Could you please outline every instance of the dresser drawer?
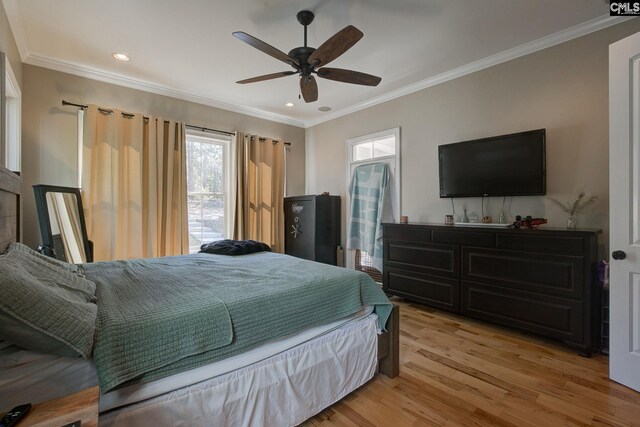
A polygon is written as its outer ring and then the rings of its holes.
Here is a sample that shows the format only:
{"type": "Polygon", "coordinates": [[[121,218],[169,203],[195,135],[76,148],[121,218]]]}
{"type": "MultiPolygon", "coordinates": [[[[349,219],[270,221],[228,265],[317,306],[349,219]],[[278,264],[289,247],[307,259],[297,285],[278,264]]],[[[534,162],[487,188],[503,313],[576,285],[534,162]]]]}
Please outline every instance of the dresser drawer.
{"type": "Polygon", "coordinates": [[[559,339],[578,345],[584,343],[584,307],[582,302],[573,300],[536,294],[466,281],[462,281],[461,313],[476,318],[489,321],[559,339]]]}
{"type": "Polygon", "coordinates": [[[439,230],[433,230],[432,235],[432,241],[435,243],[442,243],[484,247],[495,247],[495,233],[489,232],[461,231],[454,231],[438,229],[439,230]]]}
{"type": "Polygon", "coordinates": [[[431,230],[427,228],[410,224],[383,224],[383,235],[385,239],[400,240],[405,241],[422,242],[426,243],[431,241],[431,230]]]}
{"type": "Polygon", "coordinates": [[[460,260],[458,247],[451,245],[423,244],[389,239],[385,239],[384,256],[385,268],[387,267],[443,276],[459,278],[459,266],[460,260]]]}
{"type": "Polygon", "coordinates": [[[462,279],[499,287],[567,298],[580,299],[584,297],[585,276],[584,257],[564,255],[552,255],[533,253],[476,248],[463,248],[463,263],[462,279]]]}
{"type": "Polygon", "coordinates": [[[393,295],[399,296],[431,306],[453,311],[459,311],[460,291],[458,280],[406,271],[397,269],[385,269],[384,276],[384,291],[393,295]]]}
{"type": "Polygon", "coordinates": [[[535,231],[522,230],[522,234],[498,234],[496,237],[496,248],[523,251],[532,251],[546,253],[575,254],[583,254],[585,250],[585,238],[578,236],[565,235],[559,236],[537,235],[535,231]]]}

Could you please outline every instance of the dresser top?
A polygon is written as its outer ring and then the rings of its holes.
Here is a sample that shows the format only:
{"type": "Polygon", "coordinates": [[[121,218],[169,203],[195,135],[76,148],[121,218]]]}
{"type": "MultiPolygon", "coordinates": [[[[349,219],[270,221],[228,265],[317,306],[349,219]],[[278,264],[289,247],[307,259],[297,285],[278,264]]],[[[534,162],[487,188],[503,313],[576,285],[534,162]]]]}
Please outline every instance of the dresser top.
{"type": "Polygon", "coordinates": [[[477,232],[482,231],[487,232],[510,233],[538,233],[542,234],[551,233],[555,234],[560,233],[588,234],[592,235],[601,233],[602,229],[586,228],[579,228],[572,230],[564,228],[549,227],[543,225],[533,229],[522,228],[518,229],[510,226],[498,226],[484,225],[480,223],[465,225],[446,225],[439,223],[412,223],[407,224],[393,223],[383,223],[384,226],[413,227],[439,229],[464,232],[465,231],[472,231],[477,232]]]}

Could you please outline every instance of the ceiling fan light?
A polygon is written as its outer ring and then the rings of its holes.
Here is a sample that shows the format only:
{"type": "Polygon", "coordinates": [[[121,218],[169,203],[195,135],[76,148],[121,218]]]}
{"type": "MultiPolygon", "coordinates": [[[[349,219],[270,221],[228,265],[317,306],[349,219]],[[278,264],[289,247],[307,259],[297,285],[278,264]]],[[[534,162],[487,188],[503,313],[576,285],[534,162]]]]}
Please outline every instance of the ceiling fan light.
{"type": "Polygon", "coordinates": [[[284,107],[290,108],[294,107],[294,104],[292,102],[288,102],[284,104],[286,106],[284,107]]]}

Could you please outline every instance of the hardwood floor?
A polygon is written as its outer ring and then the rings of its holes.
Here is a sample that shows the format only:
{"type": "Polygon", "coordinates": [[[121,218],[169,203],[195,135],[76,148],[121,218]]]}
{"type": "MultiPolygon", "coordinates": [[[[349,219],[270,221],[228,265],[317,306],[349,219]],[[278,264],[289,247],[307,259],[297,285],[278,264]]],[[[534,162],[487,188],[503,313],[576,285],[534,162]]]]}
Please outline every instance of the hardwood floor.
{"type": "Polygon", "coordinates": [[[640,394],[608,379],[608,358],[600,353],[588,359],[578,356],[575,351],[563,344],[411,303],[395,300],[400,306],[400,376],[392,379],[379,375],[347,397],[306,422],[305,426],[578,426],[640,426],[640,394]]]}

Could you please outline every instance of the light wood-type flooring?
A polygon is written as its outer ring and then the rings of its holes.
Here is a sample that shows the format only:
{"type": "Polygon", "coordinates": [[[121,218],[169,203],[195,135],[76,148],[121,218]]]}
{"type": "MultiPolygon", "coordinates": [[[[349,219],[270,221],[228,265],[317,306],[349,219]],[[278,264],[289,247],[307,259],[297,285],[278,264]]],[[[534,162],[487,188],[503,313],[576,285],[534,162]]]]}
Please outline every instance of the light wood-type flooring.
{"type": "Polygon", "coordinates": [[[305,426],[501,426],[640,426],[640,394],[608,379],[608,357],[599,353],[588,359],[578,356],[574,350],[563,344],[411,303],[395,300],[400,306],[400,376],[392,380],[380,375],[336,404],[306,422],[305,426]]]}

